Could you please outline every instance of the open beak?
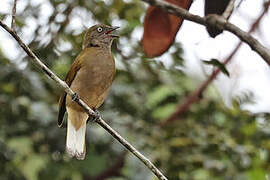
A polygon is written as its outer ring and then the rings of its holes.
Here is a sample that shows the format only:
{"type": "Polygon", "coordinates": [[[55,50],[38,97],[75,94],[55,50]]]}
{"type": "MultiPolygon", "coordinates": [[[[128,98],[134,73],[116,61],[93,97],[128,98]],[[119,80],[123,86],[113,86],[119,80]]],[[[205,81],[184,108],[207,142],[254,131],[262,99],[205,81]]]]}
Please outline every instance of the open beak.
{"type": "Polygon", "coordinates": [[[114,38],[119,38],[119,36],[115,34],[111,34],[111,33],[120,27],[117,26],[112,27],[108,28],[108,30],[104,33],[107,34],[114,38]]]}

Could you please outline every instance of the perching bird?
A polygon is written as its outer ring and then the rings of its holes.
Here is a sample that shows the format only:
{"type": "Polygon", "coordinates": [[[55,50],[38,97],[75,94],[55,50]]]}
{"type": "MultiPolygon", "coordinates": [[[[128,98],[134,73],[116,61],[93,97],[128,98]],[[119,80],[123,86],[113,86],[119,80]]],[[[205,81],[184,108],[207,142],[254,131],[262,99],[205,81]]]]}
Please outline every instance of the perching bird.
{"type": "MultiPolygon", "coordinates": [[[[222,15],[223,13],[226,9],[230,1],[231,0],[205,0],[205,5],[204,12],[206,17],[209,14],[215,14],[222,15]]],[[[207,29],[208,32],[211,37],[215,38],[215,37],[223,32],[223,30],[220,30],[215,27],[212,27],[208,26],[207,29]]]]}
{"type": "MultiPolygon", "coordinates": [[[[95,110],[102,105],[107,95],[109,89],[113,81],[115,73],[115,64],[114,59],[111,53],[111,46],[114,39],[119,36],[111,33],[119,27],[112,27],[101,24],[90,27],[85,35],[81,51],[73,63],[66,77],[65,81],[76,94],[91,108],[95,110]]],[[[85,140],[86,124],[89,117],[85,110],[72,100],[72,97],[68,96],[64,92],[59,100],[59,105],[58,126],[61,127],[63,123],[63,118],[66,111],[68,115],[67,127],[66,148],[67,153],[72,157],[74,156],[81,161],[85,158],[86,149],[85,144],[85,140]]]]}

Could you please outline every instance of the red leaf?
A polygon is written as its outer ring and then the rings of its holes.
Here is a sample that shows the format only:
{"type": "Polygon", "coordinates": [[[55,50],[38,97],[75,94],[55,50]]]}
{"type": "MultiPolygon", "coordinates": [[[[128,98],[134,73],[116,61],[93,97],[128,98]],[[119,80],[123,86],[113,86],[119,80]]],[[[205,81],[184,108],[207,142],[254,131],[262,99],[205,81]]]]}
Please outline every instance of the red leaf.
{"type": "MultiPolygon", "coordinates": [[[[182,23],[183,19],[167,13],[159,8],[151,6],[150,6],[147,11],[144,23],[144,32],[142,41],[143,49],[145,53],[148,57],[153,57],[158,56],[162,54],[166,51],[167,51],[173,42],[176,35],[182,23]]],[[[166,1],[186,9],[190,9],[189,8],[192,2],[192,0],[164,0],[166,1]]]]}

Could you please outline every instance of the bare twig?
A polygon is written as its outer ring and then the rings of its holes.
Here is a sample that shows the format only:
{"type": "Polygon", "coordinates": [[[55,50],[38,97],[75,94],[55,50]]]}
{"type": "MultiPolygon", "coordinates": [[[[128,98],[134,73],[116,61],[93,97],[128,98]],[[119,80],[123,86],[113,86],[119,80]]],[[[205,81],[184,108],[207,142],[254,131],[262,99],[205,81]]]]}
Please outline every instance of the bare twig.
{"type": "Polygon", "coordinates": [[[235,2],[235,0],[231,0],[228,5],[226,9],[222,15],[225,19],[228,19],[231,15],[233,11],[235,2]]]}
{"type": "Polygon", "coordinates": [[[124,146],[138,158],[156,175],[160,180],[167,180],[167,179],[152,163],[152,162],[145,157],[136,149],[123,138],[107,124],[105,123],[103,119],[102,120],[101,118],[97,120],[97,123],[101,126],[123,145],[124,146]]]}
{"type": "MultiPolygon", "coordinates": [[[[261,43],[248,33],[242,30],[238,27],[233,24],[230,23],[221,16],[211,14],[205,17],[203,17],[189,13],[188,11],[182,8],[167,2],[160,0],[141,0],[148,3],[150,3],[149,4],[160,8],[167,12],[183,18],[187,20],[192,21],[205,26],[212,26],[222,30],[226,30],[232,33],[237,36],[240,40],[248,44],[252,50],[256,51],[269,66],[270,64],[270,50],[265,47],[261,43]]],[[[270,1],[266,2],[269,3],[270,1]]]]}
{"type": "MultiPolygon", "coordinates": [[[[220,72],[220,69],[215,69],[206,81],[196,90],[187,97],[183,104],[181,104],[178,108],[176,112],[175,112],[162,124],[163,126],[170,122],[174,120],[185,111],[189,109],[190,105],[200,100],[204,91],[211,83],[216,77],[220,72]]],[[[267,12],[270,4],[270,2],[264,4],[265,8],[261,15],[259,16],[251,26],[249,31],[248,32],[249,34],[256,30],[256,29],[259,25],[262,19],[267,12]]],[[[224,65],[228,64],[238,50],[242,44],[242,41],[239,42],[239,43],[232,52],[226,59],[223,63],[224,63],[224,65]]]]}
{"type": "Polygon", "coordinates": [[[240,0],[240,1],[237,5],[236,7],[239,8],[244,0],[240,0]]]}
{"type": "MultiPolygon", "coordinates": [[[[186,99],[183,104],[178,107],[177,111],[176,111],[161,125],[163,126],[174,120],[185,111],[194,103],[200,100],[204,91],[208,87],[221,71],[218,67],[217,69],[215,69],[206,81],[196,90],[189,95],[186,99]]],[[[230,55],[223,63],[225,65],[229,63],[233,57],[240,47],[242,43],[243,42],[239,42],[239,43],[235,48],[234,50],[230,55]]]]}
{"type": "Polygon", "coordinates": [[[14,26],[15,28],[15,22],[16,12],[17,0],[14,0],[12,12],[11,28],[12,29],[15,31],[14,26]]]}
{"type": "MultiPolygon", "coordinates": [[[[2,26],[9,34],[13,36],[13,37],[19,44],[28,55],[31,59],[33,63],[37,64],[43,71],[45,73],[61,87],[68,95],[73,96],[76,94],[70,89],[68,85],[57,76],[44,64],[42,62],[32,51],[21,39],[14,31],[1,21],[0,22],[0,26],[2,26]]],[[[106,130],[125,147],[132,153],[142,161],[160,180],[167,180],[167,178],[160,172],[158,168],[153,165],[153,163],[144,156],[137,150],[128,142],[109,126],[103,119],[99,118],[96,122],[106,130]]],[[[85,103],[79,98],[77,98],[76,102],[82,107],[84,108],[87,113],[91,116],[98,117],[96,113],[85,103]]]]}

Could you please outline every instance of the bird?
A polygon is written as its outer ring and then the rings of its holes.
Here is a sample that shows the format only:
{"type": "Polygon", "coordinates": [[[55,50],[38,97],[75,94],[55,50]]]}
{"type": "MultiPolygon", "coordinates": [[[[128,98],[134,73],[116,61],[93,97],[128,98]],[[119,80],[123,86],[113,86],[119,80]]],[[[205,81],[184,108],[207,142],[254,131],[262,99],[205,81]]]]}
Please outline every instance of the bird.
{"type": "MultiPolygon", "coordinates": [[[[215,14],[222,15],[226,9],[230,1],[231,0],[205,0],[205,5],[204,10],[205,16],[209,15],[210,14],[215,14]]],[[[207,26],[206,28],[210,37],[215,38],[215,37],[223,32],[223,30],[219,30],[219,29],[215,27],[207,26]]],[[[227,18],[229,18],[228,16],[227,18]]]]}
{"type": "Polygon", "coordinates": [[[85,139],[87,121],[93,119],[93,117],[89,117],[88,113],[79,105],[73,99],[77,97],[81,98],[92,110],[96,111],[103,103],[112,84],[116,71],[114,58],[111,52],[112,41],[120,36],[112,33],[120,27],[115,27],[102,24],[98,24],[89,28],[85,34],[82,46],[82,50],[76,58],[66,76],[65,81],[68,85],[75,93],[75,97],[67,96],[67,92],[63,92],[59,99],[58,125],[60,128],[63,124],[65,112],[67,112],[67,125],[66,148],[67,154],[71,157],[75,157],[79,160],[85,159],[86,150],[85,139]]]}

